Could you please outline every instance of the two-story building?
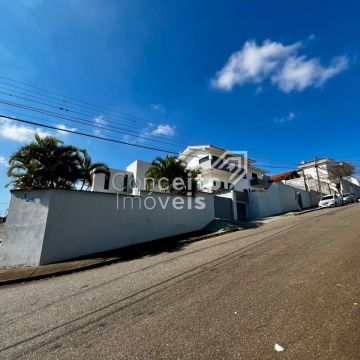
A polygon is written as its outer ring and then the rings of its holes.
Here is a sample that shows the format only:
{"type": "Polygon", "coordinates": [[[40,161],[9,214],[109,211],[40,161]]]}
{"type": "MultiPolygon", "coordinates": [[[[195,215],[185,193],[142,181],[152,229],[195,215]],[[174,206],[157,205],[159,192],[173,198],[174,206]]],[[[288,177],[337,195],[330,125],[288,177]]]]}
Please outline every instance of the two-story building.
{"type": "Polygon", "coordinates": [[[336,168],[340,165],[343,173],[343,177],[340,181],[340,192],[343,193],[350,192],[360,196],[360,192],[359,181],[350,175],[354,172],[354,168],[350,163],[336,161],[330,158],[322,158],[313,160],[301,162],[298,166],[299,170],[295,171],[291,171],[271,176],[271,181],[280,181],[293,187],[303,189],[309,191],[315,191],[321,194],[333,194],[340,193],[334,179],[334,172],[336,172],[336,168]]]}
{"type": "Polygon", "coordinates": [[[197,169],[201,171],[197,179],[199,191],[211,192],[215,194],[216,217],[227,218],[231,218],[237,220],[245,220],[247,216],[248,192],[259,190],[266,188],[269,184],[269,179],[266,175],[266,171],[255,166],[255,160],[249,159],[246,152],[240,152],[228,151],[222,148],[211,145],[201,145],[197,146],[189,146],[180,153],[179,159],[185,163],[189,169],[197,169]]]}

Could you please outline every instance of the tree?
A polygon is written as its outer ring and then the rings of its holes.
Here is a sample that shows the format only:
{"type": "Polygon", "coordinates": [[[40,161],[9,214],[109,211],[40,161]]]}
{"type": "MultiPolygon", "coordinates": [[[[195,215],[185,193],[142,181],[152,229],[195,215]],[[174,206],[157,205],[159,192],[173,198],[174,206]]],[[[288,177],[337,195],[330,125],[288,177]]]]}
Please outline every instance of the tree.
{"type": "Polygon", "coordinates": [[[158,189],[164,191],[172,193],[183,194],[191,193],[193,196],[197,190],[197,185],[196,178],[199,174],[199,170],[191,170],[186,168],[186,164],[182,162],[176,157],[167,155],[165,158],[157,157],[151,164],[146,173],[146,184],[147,190],[154,190],[158,189]]]}
{"type": "Polygon", "coordinates": [[[336,187],[340,195],[341,193],[341,186],[342,180],[346,177],[353,175],[355,172],[355,168],[356,167],[351,164],[344,162],[338,162],[338,163],[330,165],[328,168],[328,176],[330,181],[334,183],[336,187]]]}
{"type": "Polygon", "coordinates": [[[62,141],[50,136],[42,138],[37,134],[35,134],[35,141],[18,149],[9,159],[9,166],[7,174],[12,180],[8,185],[12,184],[15,189],[23,189],[27,190],[36,189],[74,189],[79,182],[82,184],[82,189],[85,185],[91,185],[91,177],[93,172],[107,172],[109,171],[106,165],[101,163],[92,163],[90,158],[86,151],[70,145],[64,145],[62,141]]]}
{"type": "Polygon", "coordinates": [[[92,163],[92,161],[88,153],[85,149],[81,149],[83,150],[80,150],[83,156],[82,159],[80,174],[80,181],[82,181],[82,184],[81,189],[83,189],[85,185],[87,187],[91,187],[93,180],[93,175],[97,173],[101,173],[108,174],[109,172],[109,168],[104,163],[98,162],[92,163]]]}

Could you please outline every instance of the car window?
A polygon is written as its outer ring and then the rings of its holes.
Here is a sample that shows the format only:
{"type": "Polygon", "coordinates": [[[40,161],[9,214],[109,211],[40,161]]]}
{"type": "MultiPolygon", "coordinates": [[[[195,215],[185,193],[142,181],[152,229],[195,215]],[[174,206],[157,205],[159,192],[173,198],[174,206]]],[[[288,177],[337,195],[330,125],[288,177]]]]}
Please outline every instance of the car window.
{"type": "Polygon", "coordinates": [[[334,195],[327,195],[329,196],[325,196],[320,199],[322,200],[329,200],[334,198],[334,195]]]}

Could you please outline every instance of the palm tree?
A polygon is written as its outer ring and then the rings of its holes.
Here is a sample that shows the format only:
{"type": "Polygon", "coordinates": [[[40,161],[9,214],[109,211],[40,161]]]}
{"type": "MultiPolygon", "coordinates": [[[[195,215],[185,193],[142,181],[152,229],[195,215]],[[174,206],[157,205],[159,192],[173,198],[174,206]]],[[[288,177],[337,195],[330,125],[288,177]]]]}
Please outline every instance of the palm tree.
{"type": "Polygon", "coordinates": [[[185,194],[189,192],[193,195],[197,189],[197,184],[195,179],[199,173],[197,170],[190,170],[186,168],[186,164],[182,162],[176,157],[167,155],[165,158],[157,157],[151,164],[146,173],[146,182],[147,190],[150,190],[152,185],[154,188],[154,183],[156,184],[155,189],[164,189],[168,192],[173,193],[185,194]],[[180,189],[176,186],[176,180],[180,179],[183,181],[184,186],[180,189]]]}
{"type": "Polygon", "coordinates": [[[106,164],[105,164],[101,162],[97,162],[93,163],[88,153],[85,149],[82,149],[81,152],[83,156],[81,170],[81,179],[82,183],[81,188],[83,190],[84,186],[91,187],[91,186],[93,182],[93,175],[97,173],[102,173],[107,174],[109,173],[109,169],[106,164]]]}
{"type": "Polygon", "coordinates": [[[105,164],[92,164],[91,160],[86,151],[70,145],[65,145],[59,140],[53,137],[49,136],[42,138],[37,134],[35,134],[35,140],[29,144],[22,147],[12,155],[9,160],[8,177],[12,178],[11,184],[17,189],[44,189],[42,188],[74,189],[80,180],[83,187],[85,183],[90,184],[92,180],[88,181],[91,172],[98,168],[93,165],[101,165],[100,171],[109,171],[105,164]]]}

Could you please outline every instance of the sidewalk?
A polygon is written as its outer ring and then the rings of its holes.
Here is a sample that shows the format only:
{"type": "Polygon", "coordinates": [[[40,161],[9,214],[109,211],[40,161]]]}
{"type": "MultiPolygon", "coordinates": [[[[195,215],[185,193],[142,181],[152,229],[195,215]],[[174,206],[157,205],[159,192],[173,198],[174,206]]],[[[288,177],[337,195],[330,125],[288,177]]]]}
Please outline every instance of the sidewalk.
{"type": "Polygon", "coordinates": [[[236,231],[241,230],[240,226],[236,227],[227,228],[223,229],[219,227],[214,231],[205,233],[201,231],[169,238],[157,240],[150,242],[126,247],[97,254],[93,254],[83,258],[47,265],[4,268],[0,268],[0,286],[7,285],[67,274],[79,271],[86,270],[122,261],[126,261],[146,256],[150,256],[165,252],[175,251],[179,250],[187,244],[194,242],[236,231]]]}

